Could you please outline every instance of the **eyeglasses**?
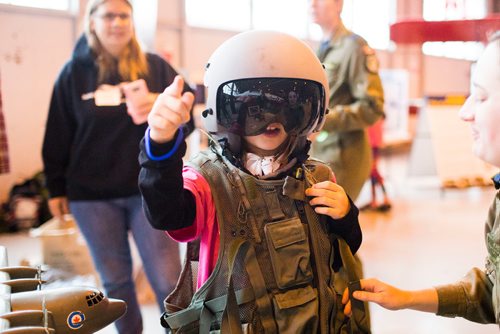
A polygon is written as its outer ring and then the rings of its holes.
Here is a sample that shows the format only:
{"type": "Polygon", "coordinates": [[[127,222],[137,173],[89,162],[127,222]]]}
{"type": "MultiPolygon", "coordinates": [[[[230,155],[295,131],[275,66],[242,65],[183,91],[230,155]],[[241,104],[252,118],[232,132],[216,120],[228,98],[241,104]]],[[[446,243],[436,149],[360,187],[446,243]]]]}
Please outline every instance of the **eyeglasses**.
{"type": "Polygon", "coordinates": [[[128,21],[131,19],[131,15],[127,13],[104,13],[106,14],[99,15],[97,16],[107,22],[113,22],[116,18],[120,18],[121,21],[128,21]]]}

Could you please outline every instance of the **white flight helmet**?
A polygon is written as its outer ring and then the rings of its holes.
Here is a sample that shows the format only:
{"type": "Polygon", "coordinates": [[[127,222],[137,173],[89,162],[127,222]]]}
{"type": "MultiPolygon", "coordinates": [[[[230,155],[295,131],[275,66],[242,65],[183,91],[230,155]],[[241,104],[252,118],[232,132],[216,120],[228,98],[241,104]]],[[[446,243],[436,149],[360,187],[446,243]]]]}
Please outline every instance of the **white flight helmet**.
{"type": "Polygon", "coordinates": [[[241,136],[260,134],[270,122],[281,122],[288,133],[293,135],[301,142],[300,147],[305,145],[307,135],[320,129],[324,122],[328,95],[328,82],[324,68],[311,48],[299,39],[284,33],[271,31],[249,31],[237,35],[226,41],[216,49],[207,63],[204,83],[207,88],[207,109],[203,113],[205,129],[225,144],[233,154],[240,154],[241,136]],[[294,100],[299,99],[298,107],[287,99],[288,94],[293,91],[294,100]]]}

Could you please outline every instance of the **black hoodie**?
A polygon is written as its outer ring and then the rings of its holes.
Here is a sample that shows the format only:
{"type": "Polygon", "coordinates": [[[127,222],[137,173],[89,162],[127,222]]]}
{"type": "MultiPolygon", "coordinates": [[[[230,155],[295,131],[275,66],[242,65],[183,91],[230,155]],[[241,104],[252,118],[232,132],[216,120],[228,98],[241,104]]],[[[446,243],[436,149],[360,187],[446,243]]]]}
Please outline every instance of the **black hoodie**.
{"type": "MultiPolygon", "coordinates": [[[[96,106],[92,94],[96,91],[98,70],[93,53],[89,47],[86,39],[83,35],[77,42],[71,59],[66,63],[58,77],[53,90],[47,122],[42,152],[47,184],[51,197],[66,196],[71,200],[98,200],[124,197],[139,194],[137,182],[139,171],[139,164],[137,159],[139,152],[139,143],[145,132],[148,124],[135,125],[128,114],[124,102],[117,106],[96,106]]],[[[147,54],[150,75],[146,80],[149,91],[160,93],[172,82],[177,73],[170,65],[157,55],[147,54]]],[[[106,84],[115,85],[120,84],[120,79],[116,77],[106,84]]],[[[192,131],[192,122],[187,128],[192,131]]],[[[191,90],[186,84],[184,90],[191,90]]]]}

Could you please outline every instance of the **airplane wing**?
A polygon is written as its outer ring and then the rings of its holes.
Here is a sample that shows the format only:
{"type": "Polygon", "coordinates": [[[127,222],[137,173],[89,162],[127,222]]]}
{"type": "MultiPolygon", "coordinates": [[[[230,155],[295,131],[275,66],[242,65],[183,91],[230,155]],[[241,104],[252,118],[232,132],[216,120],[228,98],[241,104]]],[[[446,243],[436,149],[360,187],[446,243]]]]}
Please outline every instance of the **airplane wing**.
{"type": "Polygon", "coordinates": [[[6,247],[0,246],[0,283],[10,286],[10,293],[14,293],[26,291],[30,291],[38,289],[43,282],[41,278],[42,271],[40,267],[18,266],[8,266],[7,253],[6,247]]]}
{"type": "Polygon", "coordinates": [[[8,267],[7,250],[4,246],[0,246],[0,334],[39,334],[55,333],[55,330],[48,325],[53,324],[51,313],[46,310],[31,310],[11,312],[11,297],[13,293],[24,291],[36,290],[43,282],[41,279],[41,272],[40,268],[36,268],[24,266],[18,266],[8,267]]]}
{"type": "Polygon", "coordinates": [[[5,267],[8,266],[7,251],[5,247],[4,246],[0,246],[0,265],[1,267],[5,267]]]}
{"type": "Polygon", "coordinates": [[[10,312],[11,309],[10,304],[10,286],[2,284],[0,284],[0,315],[7,312],[10,312]]]}
{"type": "Polygon", "coordinates": [[[35,327],[25,326],[23,327],[19,327],[11,328],[1,331],[0,334],[49,334],[54,334],[55,330],[51,328],[39,327],[35,327]]]}
{"type": "MultiPolygon", "coordinates": [[[[1,283],[6,280],[10,279],[9,273],[1,272],[0,270],[0,315],[1,314],[11,311],[10,304],[10,297],[11,291],[10,286],[2,284],[1,283]]],[[[6,247],[0,246],[0,266],[4,267],[8,265],[7,256],[7,252],[6,247]]],[[[8,321],[1,319],[0,322],[0,329],[8,328],[8,321]]]]}
{"type": "Polygon", "coordinates": [[[1,282],[2,284],[7,285],[11,287],[11,293],[15,293],[28,291],[32,291],[37,290],[37,288],[41,286],[41,284],[45,282],[43,280],[37,279],[20,278],[18,279],[8,280],[1,282]]]}
{"type": "Polygon", "coordinates": [[[38,268],[19,266],[8,266],[6,247],[0,246],[0,334],[28,334],[43,333],[74,334],[79,331],[83,333],[93,333],[105,327],[126,313],[126,306],[125,301],[108,298],[96,288],[75,286],[50,289],[43,289],[42,270],[38,268]]]}
{"type": "Polygon", "coordinates": [[[7,320],[12,328],[17,327],[24,327],[28,326],[39,327],[47,327],[52,328],[54,327],[52,314],[50,311],[38,310],[22,310],[18,311],[10,312],[0,315],[0,318],[7,320]]]}
{"type": "Polygon", "coordinates": [[[8,274],[10,278],[10,279],[29,278],[37,278],[41,277],[42,270],[38,267],[20,266],[6,266],[4,267],[0,267],[0,272],[3,272],[8,274]]]}

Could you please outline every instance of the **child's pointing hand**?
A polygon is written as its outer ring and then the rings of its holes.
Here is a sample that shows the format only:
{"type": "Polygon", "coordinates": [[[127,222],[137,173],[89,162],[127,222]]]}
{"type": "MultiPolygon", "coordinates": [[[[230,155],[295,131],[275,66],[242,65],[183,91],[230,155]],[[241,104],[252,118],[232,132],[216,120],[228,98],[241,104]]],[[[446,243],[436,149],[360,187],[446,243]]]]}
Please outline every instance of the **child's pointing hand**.
{"type": "Polygon", "coordinates": [[[171,85],[166,88],[163,93],[159,95],[148,117],[148,121],[150,129],[150,138],[157,143],[164,143],[170,141],[174,138],[176,132],[179,127],[190,120],[190,113],[194,100],[194,95],[190,92],[182,93],[184,85],[184,81],[182,77],[177,75],[171,85]]]}

